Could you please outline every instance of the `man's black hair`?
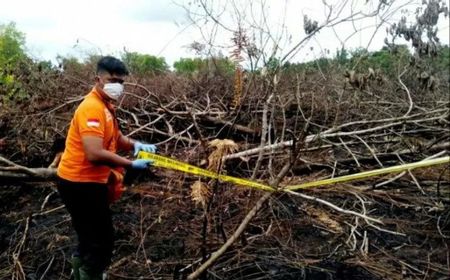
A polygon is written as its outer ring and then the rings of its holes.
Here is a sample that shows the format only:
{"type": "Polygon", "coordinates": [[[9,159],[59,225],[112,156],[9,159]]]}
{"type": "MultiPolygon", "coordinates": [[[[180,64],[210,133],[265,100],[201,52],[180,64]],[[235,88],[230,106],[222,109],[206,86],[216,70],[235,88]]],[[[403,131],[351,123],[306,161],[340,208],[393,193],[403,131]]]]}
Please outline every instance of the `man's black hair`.
{"type": "Polygon", "coordinates": [[[97,66],[97,74],[101,72],[106,72],[112,75],[116,74],[117,75],[128,75],[129,73],[124,63],[120,60],[114,57],[110,56],[104,56],[98,61],[97,66]]]}

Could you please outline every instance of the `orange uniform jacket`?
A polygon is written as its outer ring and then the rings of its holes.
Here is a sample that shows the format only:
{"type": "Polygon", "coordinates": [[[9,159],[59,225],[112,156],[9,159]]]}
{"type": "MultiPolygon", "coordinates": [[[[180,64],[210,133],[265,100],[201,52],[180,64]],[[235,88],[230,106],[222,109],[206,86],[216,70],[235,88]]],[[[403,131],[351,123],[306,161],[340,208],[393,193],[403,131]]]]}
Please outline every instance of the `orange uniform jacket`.
{"type": "Polygon", "coordinates": [[[119,131],[115,119],[108,108],[109,104],[104,100],[94,87],[90,93],[86,96],[77,109],[71,122],[66,141],[66,146],[57,171],[58,176],[66,180],[76,182],[86,182],[107,183],[111,171],[111,167],[104,165],[95,165],[87,159],[83,148],[82,139],[83,136],[94,136],[103,138],[103,148],[115,153],[117,150],[117,142],[119,135],[119,131]]]}

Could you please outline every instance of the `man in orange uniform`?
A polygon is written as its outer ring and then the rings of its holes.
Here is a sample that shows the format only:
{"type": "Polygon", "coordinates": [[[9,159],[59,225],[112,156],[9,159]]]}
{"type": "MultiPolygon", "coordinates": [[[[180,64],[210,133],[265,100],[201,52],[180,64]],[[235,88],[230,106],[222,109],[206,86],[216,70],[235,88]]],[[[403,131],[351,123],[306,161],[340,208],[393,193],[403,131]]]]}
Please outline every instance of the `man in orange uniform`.
{"type": "Polygon", "coordinates": [[[97,65],[97,74],[94,87],[77,108],[71,122],[66,141],[66,146],[57,170],[58,178],[58,190],[65,205],[72,218],[72,223],[78,238],[78,245],[77,252],[72,260],[73,274],[76,280],[102,279],[105,270],[110,263],[113,249],[113,228],[109,204],[108,186],[116,173],[113,169],[122,168],[147,169],[152,161],[139,159],[133,161],[115,154],[119,150],[130,150],[134,149],[135,155],[141,150],[149,152],[156,152],[156,146],[149,144],[144,144],[124,136],[119,130],[112,102],[117,101],[123,93],[123,83],[128,71],[122,61],[110,56],[106,56],[100,59],[97,65]]]}

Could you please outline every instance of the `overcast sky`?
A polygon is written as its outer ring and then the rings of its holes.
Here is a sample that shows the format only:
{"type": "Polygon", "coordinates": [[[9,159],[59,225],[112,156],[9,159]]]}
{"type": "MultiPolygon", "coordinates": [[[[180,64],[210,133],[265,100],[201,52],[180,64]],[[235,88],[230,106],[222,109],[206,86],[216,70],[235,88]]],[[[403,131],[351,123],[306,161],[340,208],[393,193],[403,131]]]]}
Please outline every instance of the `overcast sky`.
{"type": "MultiPolygon", "coordinates": [[[[179,5],[188,6],[189,1],[153,0],[132,0],[128,1],[110,0],[83,0],[71,1],[43,0],[37,1],[15,0],[0,0],[0,24],[15,22],[18,29],[26,34],[26,44],[28,52],[35,58],[55,60],[56,55],[73,55],[81,57],[87,53],[94,53],[120,55],[123,49],[165,57],[169,65],[181,57],[192,57],[196,54],[185,47],[194,41],[203,42],[203,37],[197,26],[189,24],[186,10],[179,5]]],[[[303,15],[306,14],[320,22],[324,19],[324,7],[322,1],[278,0],[265,0],[251,1],[255,5],[250,7],[250,1],[235,0],[243,8],[239,10],[247,17],[252,13],[257,20],[261,1],[265,3],[265,11],[267,15],[267,27],[276,35],[282,34],[284,38],[279,47],[287,50],[304,36],[303,27],[303,15]]],[[[373,27],[380,19],[374,18],[369,20],[341,25],[334,31],[330,29],[321,31],[319,35],[297,54],[294,60],[303,60],[319,56],[324,49],[336,50],[342,45],[337,37],[344,38],[353,33],[354,29],[368,27],[350,39],[345,44],[346,48],[366,47],[373,33],[373,27]]],[[[225,47],[222,51],[225,55],[229,54],[230,33],[219,28],[215,34],[217,43],[225,47]]],[[[449,41],[448,19],[439,21],[441,41],[446,45],[449,41]]],[[[383,27],[368,46],[372,49],[379,49],[382,45],[386,33],[383,27]]],[[[225,13],[220,17],[226,25],[233,29],[236,18],[232,13],[225,13]]],[[[393,16],[393,21],[402,17],[399,12],[393,16]]],[[[361,5],[367,0],[359,0],[361,5]]],[[[209,30],[207,23],[204,31],[209,30]]],[[[330,0],[329,3],[341,2],[330,0]]],[[[199,22],[202,26],[205,22],[199,22]]]]}

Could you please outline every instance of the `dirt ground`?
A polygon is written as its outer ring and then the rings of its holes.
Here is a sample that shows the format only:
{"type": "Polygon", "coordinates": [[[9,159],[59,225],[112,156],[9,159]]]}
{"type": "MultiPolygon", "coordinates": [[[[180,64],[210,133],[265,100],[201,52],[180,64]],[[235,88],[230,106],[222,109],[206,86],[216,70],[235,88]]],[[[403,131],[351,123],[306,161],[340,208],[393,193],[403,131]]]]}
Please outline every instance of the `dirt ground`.
{"type": "MultiPolygon", "coordinates": [[[[396,192],[361,190],[367,186],[350,186],[346,185],[324,190],[315,190],[308,193],[327,199],[348,208],[357,207],[357,198],[348,198],[348,192],[358,192],[362,196],[369,196],[373,203],[367,205],[367,210],[372,216],[382,217],[385,229],[408,233],[402,236],[376,230],[362,224],[355,235],[349,235],[358,219],[285,195],[276,195],[250,224],[241,240],[232,247],[207,274],[205,279],[417,279],[414,273],[425,272],[428,279],[447,279],[449,255],[450,215],[449,209],[441,210],[428,207],[411,207],[409,199],[416,192],[411,185],[398,186],[396,192]]],[[[195,179],[172,171],[156,170],[152,175],[138,178],[120,201],[112,206],[114,224],[116,229],[115,251],[108,279],[183,279],[198,266],[204,253],[210,253],[217,249],[234,230],[248,210],[261,195],[261,191],[251,191],[224,184],[219,184],[220,190],[208,220],[207,241],[202,239],[203,210],[192,203],[189,186],[195,179]]],[[[0,279],[9,279],[14,270],[23,269],[28,279],[69,279],[70,271],[69,259],[76,242],[69,215],[61,205],[60,199],[52,183],[27,183],[20,186],[2,186],[0,190],[0,279]]],[[[441,187],[448,196],[448,179],[441,187]]]]}

